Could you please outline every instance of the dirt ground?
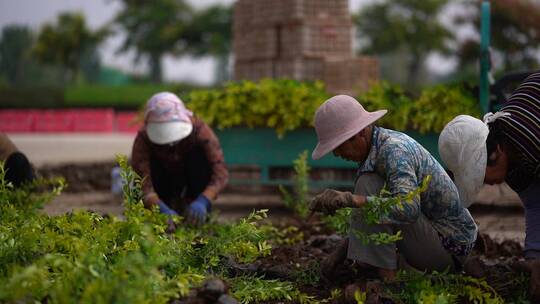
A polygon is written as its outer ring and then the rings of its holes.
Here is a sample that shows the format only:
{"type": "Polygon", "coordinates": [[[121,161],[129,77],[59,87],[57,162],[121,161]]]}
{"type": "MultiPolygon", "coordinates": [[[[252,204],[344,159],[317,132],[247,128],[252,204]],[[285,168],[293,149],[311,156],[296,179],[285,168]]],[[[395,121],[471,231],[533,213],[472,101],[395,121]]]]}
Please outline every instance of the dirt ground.
{"type": "MultiPolygon", "coordinates": [[[[46,177],[62,176],[66,179],[68,186],[62,194],[44,208],[44,212],[52,215],[64,213],[76,209],[87,209],[101,213],[112,214],[122,216],[122,198],[111,193],[110,188],[111,179],[110,171],[114,164],[111,160],[103,162],[45,165],[38,169],[39,174],[46,177]]],[[[516,195],[503,187],[485,187],[479,195],[480,200],[469,208],[480,227],[480,231],[499,241],[512,240],[523,243],[525,226],[522,207],[516,195]]],[[[280,193],[276,187],[236,186],[228,186],[214,204],[215,208],[220,214],[219,218],[225,221],[234,220],[247,215],[254,209],[270,209],[270,215],[280,216],[285,211],[280,193]]]]}

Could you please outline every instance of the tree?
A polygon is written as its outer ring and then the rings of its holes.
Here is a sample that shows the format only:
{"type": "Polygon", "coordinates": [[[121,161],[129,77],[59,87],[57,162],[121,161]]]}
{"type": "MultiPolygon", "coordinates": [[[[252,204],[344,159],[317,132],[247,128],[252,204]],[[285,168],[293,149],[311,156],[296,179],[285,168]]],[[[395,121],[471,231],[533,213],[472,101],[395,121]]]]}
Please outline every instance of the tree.
{"type": "Polygon", "coordinates": [[[196,12],[192,21],[187,28],[184,35],[187,43],[189,53],[195,56],[204,56],[208,55],[216,57],[218,62],[216,70],[216,82],[221,82],[229,79],[228,70],[227,70],[231,49],[232,33],[231,29],[232,25],[232,7],[217,5],[212,6],[200,11],[196,12]]]}
{"type": "MultiPolygon", "coordinates": [[[[499,64],[494,68],[497,70],[507,72],[514,70],[529,69],[536,69],[540,63],[538,42],[540,39],[540,4],[531,1],[521,0],[499,0],[495,1],[491,1],[491,48],[494,59],[498,59],[499,64]]],[[[478,65],[479,48],[479,40],[471,38],[461,42],[458,54],[460,70],[468,69],[468,67],[478,65]]],[[[456,22],[461,25],[471,25],[476,31],[476,36],[480,38],[480,1],[463,3],[467,6],[463,13],[456,18],[456,22]]]]}
{"type": "Polygon", "coordinates": [[[162,65],[161,61],[163,56],[168,53],[183,53],[187,46],[184,40],[182,40],[182,35],[192,18],[193,14],[193,10],[186,1],[180,0],[155,0],[151,1],[137,0],[120,0],[124,5],[124,9],[115,17],[114,22],[125,32],[126,36],[122,45],[119,51],[124,52],[133,48],[136,52],[136,61],[139,61],[142,57],[146,57],[150,66],[151,81],[160,82],[162,78],[162,65]]]}
{"type": "Polygon", "coordinates": [[[415,85],[420,71],[427,56],[433,52],[439,52],[446,55],[450,51],[448,44],[454,39],[454,35],[444,27],[438,17],[448,1],[444,0],[385,0],[375,2],[365,7],[355,16],[354,21],[357,27],[360,41],[364,43],[362,51],[369,54],[384,55],[393,53],[397,50],[403,50],[408,54],[407,67],[409,85],[415,85]]]}
{"type": "Polygon", "coordinates": [[[13,25],[9,25],[3,28],[0,43],[0,73],[4,74],[9,83],[13,84],[16,83],[21,76],[23,67],[29,56],[32,47],[33,39],[32,34],[29,28],[25,26],[13,25]]]}
{"type": "Polygon", "coordinates": [[[58,64],[65,68],[64,79],[72,81],[76,78],[79,70],[81,61],[87,53],[92,53],[108,33],[107,29],[104,29],[93,32],[87,28],[84,16],[78,13],[64,13],[59,15],[55,24],[45,24],[40,31],[34,51],[34,53],[39,60],[44,63],[54,64],[58,64]]]}

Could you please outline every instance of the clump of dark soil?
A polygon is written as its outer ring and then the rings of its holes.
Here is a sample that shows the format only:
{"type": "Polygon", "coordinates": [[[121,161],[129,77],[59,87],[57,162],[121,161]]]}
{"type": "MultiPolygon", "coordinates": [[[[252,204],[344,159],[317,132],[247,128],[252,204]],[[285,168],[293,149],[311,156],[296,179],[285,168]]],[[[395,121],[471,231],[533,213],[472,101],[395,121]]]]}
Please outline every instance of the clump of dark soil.
{"type": "Polygon", "coordinates": [[[73,193],[97,191],[109,191],[111,183],[111,170],[116,166],[116,162],[101,162],[97,163],[73,164],[53,165],[43,166],[37,170],[37,174],[45,178],[63,177],[68,185],[64,191],[69,193],[73,193]]]}
{"type": "Polygon", "coordinates": [[[201,287],[191,290],[188,296],[182,299],[172,301],[171,304],[236,304],[240,303],[229,294],[229,287],[227,283],[221,280],[216,278],[211,278],[213,279],[208,279],[203,283],[201,287]]]}

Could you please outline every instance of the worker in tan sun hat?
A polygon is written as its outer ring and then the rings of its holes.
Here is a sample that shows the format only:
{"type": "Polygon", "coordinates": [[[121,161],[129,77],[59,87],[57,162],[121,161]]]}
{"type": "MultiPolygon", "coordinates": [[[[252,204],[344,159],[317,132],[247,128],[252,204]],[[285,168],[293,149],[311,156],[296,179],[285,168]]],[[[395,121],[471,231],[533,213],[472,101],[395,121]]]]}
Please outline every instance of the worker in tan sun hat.
{"type": "Polygon", "coordinates": [[[338,95],[329,99],[320,106],[316,112],[314,120],[318,141],[312,155],[314,159],[318,159],[331,152],[336,156],[357,163],[359,167],[354,193],[328,189],[313,198],[310,203],[310,210],[331,214],[341,208],[352,208],[351,223],[349,236],[343,243],[322,265],[322,273],[328,277],[332,275],[332,270],[347,257],[361,265],[368,265],[376,268],[381,277],[393,279],[398,268],[398,255],[406,261],[408,265],[422,271],[459,270],[462,263],[473,247],[477,234],[477,227],[468,210],[461,205],[457,188],[443,168],[428,151],[412,138],[403,133],[376,126],[373,124],[385,114],[386,110],[367,112],[360,103],[350,96],[338,95]],[[364,206],[371,204],[379,204],[388,200],[404,196],[418,188],[426,178],[431,178],[427,189],[409,202],[393,205],[387,214],[378,214],[377,224],[368,224],[362,216],[364,206]],[[378,233],[396,234],[400,230],[402,239],[388,244],[363,243],[359,235],[378,233]],[[380,197],[383,186],[389,195],[380,197]]]}
{"type": "Polygon", "coordinates": [[[206,221],[212,203],[225,186],[228,179],[228,172],[225,166],[223,153],[218,139],[210,127],[186,108],[184,104],[174,93],[162,92],[151,97],[146,104],[144,126],[139,130],[134,142],[132,152],[132,164],[135,171],[144,178],[142,186],[144,194],[144,205],[149,208],[157,205],[160,211],[171,216],[182,214],[188,223],[195,225],[201,225],[206,221]]]}

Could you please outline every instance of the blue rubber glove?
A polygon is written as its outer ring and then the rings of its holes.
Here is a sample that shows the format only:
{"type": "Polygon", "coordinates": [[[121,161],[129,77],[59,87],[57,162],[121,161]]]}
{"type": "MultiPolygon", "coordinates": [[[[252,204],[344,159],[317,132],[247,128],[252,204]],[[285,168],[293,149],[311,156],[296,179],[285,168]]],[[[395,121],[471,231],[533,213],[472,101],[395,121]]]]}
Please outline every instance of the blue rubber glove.
{"type": "Polygon", "coordinates": [[[158,203],[159,208],[161,213],[169,215],[178,215],[178,213],[172,209],[167,206],[164,202],[160,200],[158,203]]]}
{"type": "Polygon", "coordinates": [[[210,200],[202,194],[200,194],[188,207],[186,210],[186,219],[187,223],[197,226],[201,225],[205,222],[207,214],[210,210],[211,204],[210,200]]]}

